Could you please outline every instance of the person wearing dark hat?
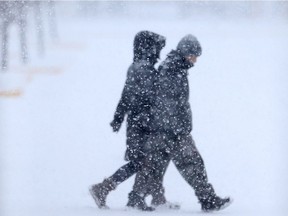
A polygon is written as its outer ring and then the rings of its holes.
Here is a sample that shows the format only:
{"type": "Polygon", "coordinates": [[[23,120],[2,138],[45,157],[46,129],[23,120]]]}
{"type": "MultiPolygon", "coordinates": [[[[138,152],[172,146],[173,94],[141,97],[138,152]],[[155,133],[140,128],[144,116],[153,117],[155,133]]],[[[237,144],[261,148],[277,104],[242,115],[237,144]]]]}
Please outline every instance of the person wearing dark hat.
{"type": "MultiPolygon", "coordinates": [[[[134,55],[133,62],[128,70],[126,82],[111,125],[114,132],[118,132],[124,119],[125,115],[127,115],[127,137],[125,159],[129,162],[120,168],[111,176],[100,183],[92,185],[89,190],[94,200],[99,208],[107,208],[106,202],[107,196],[111,191],[116,189],[116,187],[141,169],[142,167],[145,156],[143,148],[151,131],[149,124],[152,101],[154,101],[154,83],[158,73],[154,66],[157,62],[160,56],[160,52],[165,45],[165,37],[149,31],[142,31],[137,33],[134,40],[134,55]]],[[[146,204],[144,198],[135,196],[134,199],[135,205],[131,206],[145,211],[151,211],[155,209],[146,204]]]]}
{"type": "Polygon", "coordinates": [[[189,99],[188,69],[194,66],[198,58],[202,53],[201,45],[195,36],[189,34],[182,38],[178,45],[176,50],[172,50],[158,68],[159,76],[156,83],[155,96],[155,101],[151,110],[151,119],[152,131],[144,148],[146,155],[144,165],[141,171],[137,173],[136,180],[131,193],[145,197],[149,194],[155,194],[163,192],[161,190],[163,181],[163,177],[170,160],[172,160],[179,172],[186,181],[194,190],[203,211],[213,211],[222,209],[231,203],[230,198],[221,198],[217,196],[212,185],[208,181],[206,170],[203,160],[196,146],[191,134],[192,128],[192,114],[189,99]]]}

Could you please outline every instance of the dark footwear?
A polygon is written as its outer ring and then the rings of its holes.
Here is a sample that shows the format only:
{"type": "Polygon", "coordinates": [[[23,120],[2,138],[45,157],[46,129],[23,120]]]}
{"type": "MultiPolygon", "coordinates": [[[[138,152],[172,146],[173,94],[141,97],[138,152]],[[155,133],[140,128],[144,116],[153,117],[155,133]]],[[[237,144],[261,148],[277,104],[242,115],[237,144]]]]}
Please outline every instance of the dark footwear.
{"type": "Polygon", "coordinates": [[[229,197],[224,199],[217,196],[212,196],[204,200],[200,200],[202,211],[208,212],[217,211],[221,210],[229,206],[232,202],[232,201],[229,197]]]}
{"type": "Polygon", "coordinates": [[[164,195],[164,191],[161,193],[157,193],[151,196],[153,197],[151,202],[151,206],[156,209],[167,209],[176,210],[180,209],[180,204],[176,203],[174,203],[167,201],[164,195]]]}
{"type": "Polygon", "coordinates": [[[101,183],[94,185],[92,185],[89,189],[89,191],[97,206],[102,209],[106,209],[109,208],[106,204],[106,200],[108,193],[116,188],[116,183],[114,182],[110,179],[103,179],[105,180],[101,183]]]}
{"type": "Polygon", "coordinates": [[[128,196],[128,200],[127,207],[136,209],[144,211],[152,211],[156,210],[154,208],[147,205],[145,201],[145,198],[141,196],[135,192],[131,191],[133,192],[130,192],[128,196]]]}

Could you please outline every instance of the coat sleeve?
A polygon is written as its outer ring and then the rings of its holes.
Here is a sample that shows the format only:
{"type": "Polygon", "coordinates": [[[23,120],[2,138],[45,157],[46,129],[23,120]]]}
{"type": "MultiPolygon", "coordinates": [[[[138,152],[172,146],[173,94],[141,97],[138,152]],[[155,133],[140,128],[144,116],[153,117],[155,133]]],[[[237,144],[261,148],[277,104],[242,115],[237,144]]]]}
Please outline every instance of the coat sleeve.
{"type": "Polygon", "coordinates": [[[151,104],[151,100],[153,99],[153,74],[155,70],[152,66],[151,68],[146,65],[138,64],[140,65],[135,65],[131,66],[128,70],[127,77],[123,91],[114,116],[114,121],[118,123],[122,123],[124,119],[125,113],[126,115],[128,111],[132,111],[135,115],[135,113],[141,113],[146,106],[147,105],[151,104]]]}
{"type": "Polygon", "coordinates": [[[120,124],[123,122],[125,115],[130,109],[132,105],[133,88],[135,80],[134,70],[130,67],[128,70],[127,74],[127,78],[125,84],[121,97],[116,109],[114,116],[114,121],[120,124]]]}

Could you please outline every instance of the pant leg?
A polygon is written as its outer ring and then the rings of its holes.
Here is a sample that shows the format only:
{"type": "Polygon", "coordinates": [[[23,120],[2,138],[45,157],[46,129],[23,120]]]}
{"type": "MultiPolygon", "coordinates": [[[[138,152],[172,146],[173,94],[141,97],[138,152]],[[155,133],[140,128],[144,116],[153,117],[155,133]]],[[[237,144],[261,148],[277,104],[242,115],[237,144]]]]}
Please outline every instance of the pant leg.
{"type": "Polygon", "coordinates": [[[195,145],[195,143],[191,135],[186,135],[184,136],[179,136],[174,144],[172,154],[172,159],[177,169],[190,186],[195,190],[195,193],[199,200],[207,198],[207,197],[215,194],[213,187],[208,181],[208,179],[203,159],[202,158],[195,145]]]}
{"type": "Polygon", "coordinates": [[[148,137],[147,133],[140,128],[129,124],[127,128],[127,138],[126,142],[127,148],[125,154],[125,159],[129,161],[131,161],[124,165],[120,168],[111,176],[110,177],[117,185],[123,182],[130,177],[140,170],[142,167],[143,162],[144,158],[144,154],[142,149],[144,144],[146,143],[148,137]]]}
{"type": "Polygon", "coordinates": [[[136,175],[135,182],[133,187],[133,191],[144,196],[150,195],[154,196],[159,195],[164,193],[163,182],[163,177],[164,175],[170,160],[168,159],[166,155],[161,152],[156,152],[153,154],[148,155],[143,165],[143,167],[136,175]]]}
{"type": "Polygon", "coordinates": [[[170,159],[170,155],[166,152],[164,147],[166,140],[159,135],[151,135],[147,141],[145,145],[145,152],[146,156],[143,162],[143,166],[141,170],[136,174],[135,182],[133,187],[133,191],[144,196],[151,194],[153,197],[159,195],[163,195],[164,191],[163,184],[163,177],[165,173],[169,163],[170,159]]]}
{"type": "Polygon", "coordinates": [[[164,195],[165,191],[163,184],[163,178],[165,174],[170,161],[170,157],[168,153],[164,151],[160,151],[156,154],[151,155],[151,160],[147,161],[152,165],[149,166],[151,170],[148,176],[147,177],[148,179],[146,187],[146,192],[147,190],[146,196],[151,194],[152,198],[152,203],[156,205],[163,204],[167,201],[164,195]]]}
{"type": "Polygon", "coordinates": [[[125,160],[130,161],[132,161],[137,160],[135,161],[141,160],[145,155],[143,151],[143,147],[147,141],[149,135],[150,134],[140,128],[136,126],[130,125],[128,124],[126,135],[127,137],[126,141],[126,145],[125,160]]]}
{"type": "Polygon", "coordinates": [[[117,185],[123,182],[140,170],[142,166],[142,161],[138,160],[140,161],[133,160],[135,161],[131,161],[124,165],[120,168],[111,176],[110,177],[114,183],[115,182],[117,185]]]}

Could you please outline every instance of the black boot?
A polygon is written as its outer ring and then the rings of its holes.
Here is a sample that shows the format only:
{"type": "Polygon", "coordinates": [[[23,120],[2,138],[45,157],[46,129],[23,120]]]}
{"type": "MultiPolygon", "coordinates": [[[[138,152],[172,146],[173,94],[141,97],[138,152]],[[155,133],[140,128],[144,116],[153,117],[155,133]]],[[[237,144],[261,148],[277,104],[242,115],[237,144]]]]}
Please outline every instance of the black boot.
{"type": "Polygon", "coordinates": [[[94,185],[91,186],[89,190],[90,193],[94,200],[96,204],[99,208],[108,208],[108,206],[106,206],[106,200],[108,193],[116,188],[116,183],[110,179],[109,178],[107,179],[103,179],[105,180],[101,183],[94,185]]]}
{"type": "Polygon", "coordinates": [[[224,198],[224,199],[217,196],[211,196],[206,199],[204,199],[200,200],[202,211],[209,212],[221,210],[229,206],[231,203],[232,202],[230,198],[224,198]]]}
{"type": "Polygon", "coordinates": [[[150,207],[146,204],[144,196],[140,196],[140,195],[133,191],[131,192],[130,192],[128,196],[128,200],[127,207],[135,208],[143,211],[153,211],[156,210],[152,207],[150,207]]]}

